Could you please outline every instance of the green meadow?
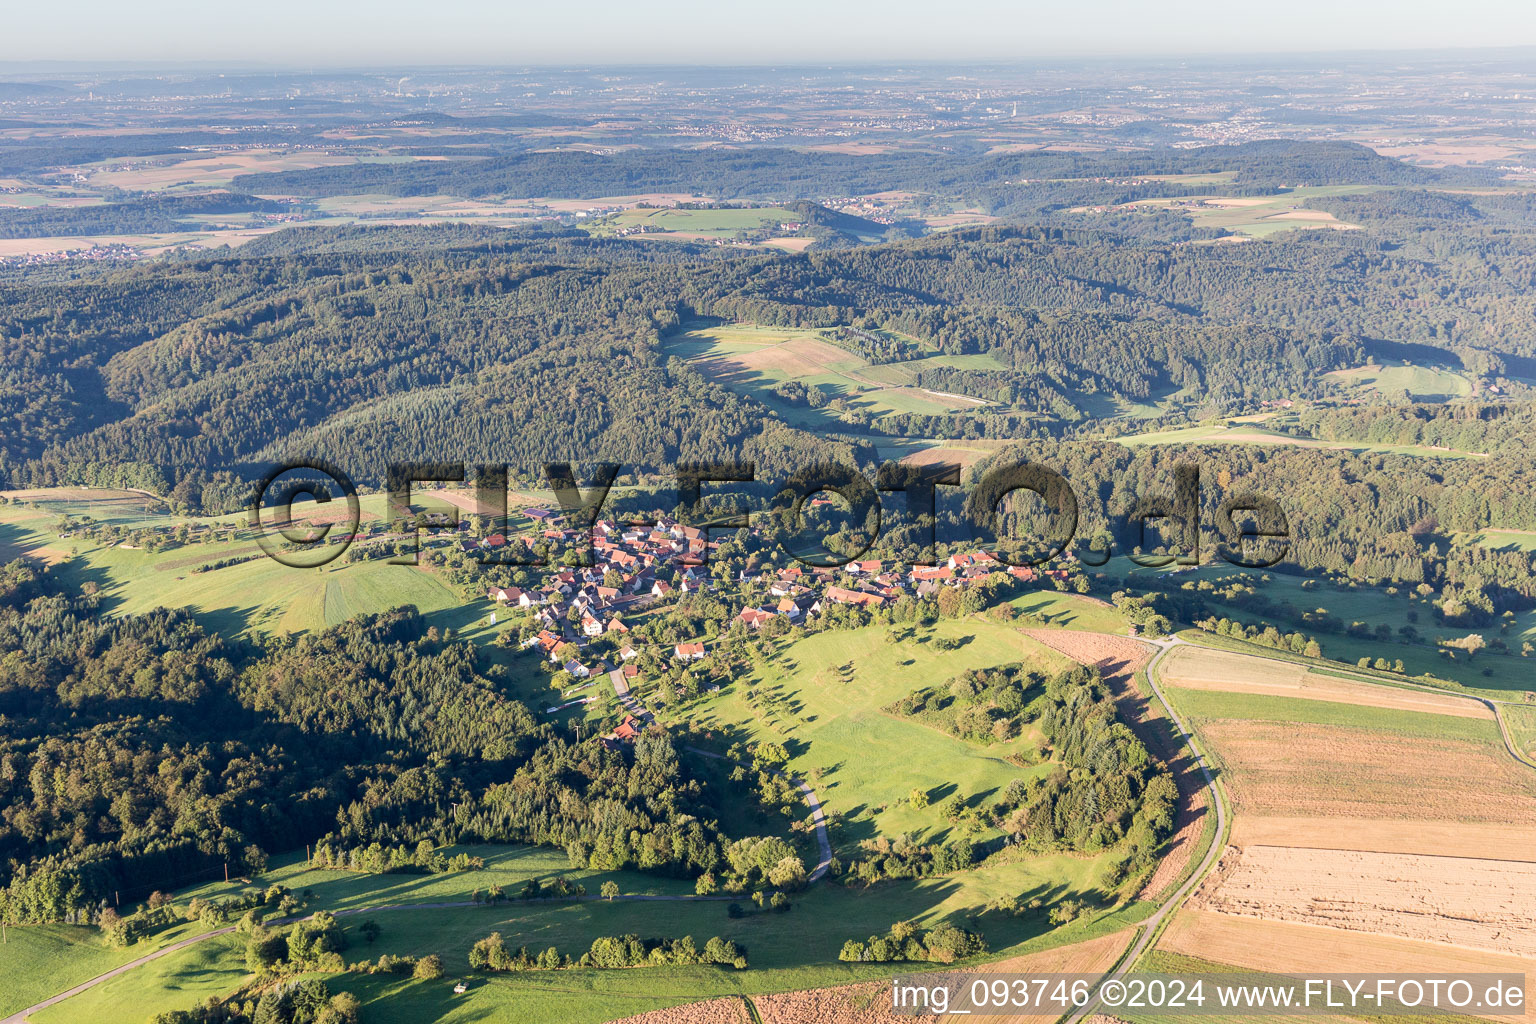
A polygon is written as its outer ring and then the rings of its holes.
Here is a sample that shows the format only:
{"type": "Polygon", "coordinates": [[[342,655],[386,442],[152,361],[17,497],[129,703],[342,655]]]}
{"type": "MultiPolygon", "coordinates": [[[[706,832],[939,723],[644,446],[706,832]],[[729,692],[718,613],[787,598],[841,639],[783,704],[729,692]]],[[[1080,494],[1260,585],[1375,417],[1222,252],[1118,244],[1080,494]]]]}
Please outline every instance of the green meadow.
{"type": "Polygon", "coordinates": [[[1294,447],[1441,458],[1467,458],[1473,453],[1416,445],[1399,445],[1364,442],[1329,441],[1297,436],[1251,424],[1228,425],[1218,424],[1195,426],[1120,436],[1114,440],[1129,447],[1159,444],[1240,444],[1269,446],[1282,445],[1294,447]]]}
{"type": "Polygon", "coordinates": [[[1014,628],[976,617],[916,628],[902,640],[891,640],[891,628],[880,626],[812,635],[788,645],[690,714],[693,725],[717,734],[722,744],[738,740],[781,743],[791,755],[788,771],[813,781],[825,806],[843,820],[833,842],[842,857],[857,853],[857,840],[875,835],[915,834],[925,841],[944,840],[950,828],[937,806],[957,793],[972,802],[995,797],[1012,779],[1049,769],[1045,764],[1022,769],[1005,758],[1029,752],[1028,737],[988,746],[976,745],[882,709],[923,686],[938,684],[966,670],[1022,661],[1049,675],[1070,665],[1068,661],[1014,628]],[[928,796],[929,806],[914,806],[908,798],[916,790],[928,796]],[[940,640],[960,643],[955,649],[940,650],[940,640]]]}
{"type": "MultiPolygon", "coordinates": [[[[383,558],[347,562],[340,558],[318,569],[293,569],[264,556],[254,537],[242,529],[233,539],[190,543],[155,552],[78,537],[61,539],[52,530],[60,514],[84,515],[129,527],[211,523],[244,525],[244,513],[201,520],[153,514],[134,502],[43,502],[38,509],[13,504],[0,507],[0,554],[6,557],[29,552],[57,560],[60,578],[75,585],[96,584],[109,615],[138,614],[157,607],[189,607],[207,627],[226,635],[297,633],[326,628],[356,616],[405,604],[416,606],[430,624],[471,638],[490,639],[492,604],[484,599],[466,601],[431,568],[393,565],[383,558]],[[203,569],[225,559],[246,559],[232,565],[203,569]]],[[[383,512],[383,495],[364,495],[359,501],[366,516],[383,512]]]]}
{"type": "Polygon", "coordinates": [[[1189,689],[1166,683],[1163,688],[1180,712],[1196,720],[1233,719],[1355,727],[1414,737],[1459,739],[1497,745],[1500,741],[1497,725],[1491,720],[1425,712],[1383,708],[1356,704],[1257,694],[1189,689]]]}
{"type": "Polygon", "coordinates": [[[203,926],[192,922],[164,930],[136,945],[125,949],[114,949],[104,944],[97,928],[71,925],[7,926],[0,950],[0,1016],[6,1016],[155,950],[205,930],[203,926]]]}
{"type": "Polygon", "coordinates": [[[678,232],[710,238],[732,238],[738,233],[800,220],[794,211],[778,207],[737,207],[713,209],[680,209],[664,207],[630,209],[612,215],[592,228],[597,233],[610,233],[625,228],[645,227],[657,232],[678,232]]]}
{"type": "Polygon", "coordinates": [[[1440,402],[1465,397],[1472,392],[1472,382],[1464,375],[1445,369],[1403,363],[1394,365],[1371,364],[1351,369],[1329,372],[1325,377],[1355,389],[1396,398],[1406,397],[1410,401],[1440,402]]]}

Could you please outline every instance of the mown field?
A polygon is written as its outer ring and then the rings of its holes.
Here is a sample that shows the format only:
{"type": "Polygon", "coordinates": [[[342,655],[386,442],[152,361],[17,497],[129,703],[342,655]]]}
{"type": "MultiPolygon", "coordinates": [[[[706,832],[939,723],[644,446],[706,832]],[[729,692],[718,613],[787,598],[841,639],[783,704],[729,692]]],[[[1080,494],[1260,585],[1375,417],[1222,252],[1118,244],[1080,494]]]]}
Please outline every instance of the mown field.
{"type": "MultiPolygon", "coordinates": [[[[715,326],[698,326],[666,341],[666,351],[691,361],[700,372],[735,390],[750,394],[797,425],[812,427],[837,425],[840,413],[829,406],[817,409],[792,404],[774,393],[779,384],[791,381],[821,389],[829,399],[842,399],[848,407],[876,416],[899,412],[938,414],[984,406],[986,401],[962,396],[949,396],[911,386],[912,374],[905,363],[872,365],[858,354],[825,341],[818,330],[760,327],[747,323],[715,326]]],[[[934,355],[918,362],[962,366],[991,357],[934,355]]]]}

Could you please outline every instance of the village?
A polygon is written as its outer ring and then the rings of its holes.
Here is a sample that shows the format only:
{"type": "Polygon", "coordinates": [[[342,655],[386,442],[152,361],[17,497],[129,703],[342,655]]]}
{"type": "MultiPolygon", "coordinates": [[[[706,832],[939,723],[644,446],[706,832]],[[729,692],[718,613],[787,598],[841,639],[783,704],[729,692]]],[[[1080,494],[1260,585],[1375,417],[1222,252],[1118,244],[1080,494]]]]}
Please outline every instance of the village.
{"type": "MultiPolygon", "coordinates": [[[[641,677],[639,662],[646,645],[631,638],[626,618],[701,590],[720,595],[723,581],[709,570],[709,560],[723,542],[709,538],[706,531],[659,514],[649,525],[622,525],[608,519],[597,522],[591,530],[592,565],[551,567],[536,587],[494,586],[485,591],[488,599],[510,609],[521,609],[530,620],[518,647],[548,660],[577,685],[546,714],[593,702],[595,695],[578,695],[606,672],[627,715],[617,729],[603,738],[609,743],[630,741],[654,718],[629,692],[641,677]]],[[[736,609],[730,624],[772,636],[810,623],[836,605],[875,611],[904,598],[936,598],[945,587],[959,592],[999,572],[1018,584],[1051,581],[1060,587],[1068,579],[1068,570],[1007,565],[985,550],[953,554],[933,566],[903,566],[876,559],[854,560],[835,568],[796,565],[757,572],[738,568],[731,578],[755,596],[736,609]]],[[[522,511],[543,529],[512,539],[498,532],[479,540],[463,537],[457,543],[465,554],[545,543],[571,545],[582,541],[580,531],[560,524],[562,515],[541,508],[522,511]]],[[[704,660],[710,653],[707,642],[693,639],[648,652],[665,663],[684,666],[704,660]]]]}

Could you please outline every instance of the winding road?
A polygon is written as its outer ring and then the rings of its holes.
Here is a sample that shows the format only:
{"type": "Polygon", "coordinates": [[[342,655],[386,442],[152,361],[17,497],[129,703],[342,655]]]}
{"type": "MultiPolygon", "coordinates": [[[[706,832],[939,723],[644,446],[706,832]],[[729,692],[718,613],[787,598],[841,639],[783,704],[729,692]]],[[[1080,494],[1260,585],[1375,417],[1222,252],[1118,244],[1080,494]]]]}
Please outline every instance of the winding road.
{"type": "MultiPolygon", "coordinates": [[[[1202,647],[1176,636],[1157,639],[1140,638],[1158,649],[1146,666],[1146,677],[1152,692],[1194,756],[1217,813],[1215,839],[1194,871],[1139,927],[1138,937],[1114,967],[1098,980],[1087,1003],[1064,1018],[1061,1024],[1079,1024],[1095,1010],[1104,983],[1127,975],[1158,936],[1165,921],[1209,872],[1223,851],[1229,812],[1203,751],[1158,684],[1156,668],[1169,651],[1181,646],[1202,647]]],[[[52,1006],[150,962],[197,944],[236,931],[232,925],[181,940],[128,962],[0,1020],[0,1024],[25,1024],[29,1015],[52,1006]]],[[[1523,764],[1536,769],[1536,764],[1519,750],[1499,707],[1519,703],[1492,699],[1425,684],[1390,682],[1346,669],[1334,670],[1339,674],[1362,681],[1447,694],[1482,703],[1493,711],[1508,753],[1523,764]]],[[[796,786],[809,809],[819,850],[819,862],[807,876],[808,885],[824,878],[829,869],[833,853],[819,796],[805,781],[775,769],[766,769],[796,786]]],[[[333,911],[338,917],[386,911],[461,908],[483,905],[467,901],[388,904],[333,911]]],[[[649,725],[655,716],[631,695],[620,671],[616,669],[609,673],[619,700],[624,708],[649,725]]],[[[734,897],[720,896],[631,894],[615,897],[622,901],[724,901],[734,897]]],[[[701,756],[741,764],[723,755],[689,746],[685,749],[701,756]]],[[[308,914],[271,921],[275,924],[293,923],[308,914]]],[[[596,901],[603,897],[588,895],[579,900],[596,901]]]]}
{"type": "Polygon", "coordinates": [[[1146,678],[1155,696],[1194,756],[1210,794],[1211,804],[1216,810],[1216,834],[1203,859],[1192,873],[1162,904],[1154,913],[1139,925],[1140,931],[1136,940],[1116,965],[1099,980],[1086,1003],[1064,1019],[1064,1024],[1078,1024],[1092,1013],[1099,1001],[1099,993],[1106,982],[1123,976],[1130,971],[1160,932],[1162,924],[1206,875],[1223,851],[1228,819],[1227,809],[1205,755],[1158,685],[1155,670],[1157,665],[1169,651],[1188,642],[1176,637],[1157,640],[1144,639],[1159,649],[1146,666],[1146,678]]]}

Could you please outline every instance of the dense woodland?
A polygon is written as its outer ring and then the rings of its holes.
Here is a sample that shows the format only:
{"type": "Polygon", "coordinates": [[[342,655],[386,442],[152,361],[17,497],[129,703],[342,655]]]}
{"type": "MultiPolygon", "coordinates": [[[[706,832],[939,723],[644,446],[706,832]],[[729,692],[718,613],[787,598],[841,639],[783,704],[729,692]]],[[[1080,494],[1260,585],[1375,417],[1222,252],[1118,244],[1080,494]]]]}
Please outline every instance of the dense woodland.
{"type": "Polygon", "coordinates": [[[242,646],[211,635],[180,610],[106,621],[97,614],[93,599],[56,593],[49,577],[16,562],[4,570],[0,610],[0,802],[0,917],[14,921],[94,919],[97,906],[231,871],[261,870],[267,852],[324,836],[328,853],[380,842],[518,841],[563,846],[580,866],[641,868],[691,876],[713,869],[729,876],[728,838],[715,825],[722,800],[751,801],[751,790],[715,792],[662,737],[647,736],[629,753],[556,733],[479,672],[472,646],[441,639],[409,608],[361,619],[305,639],[242,646]]]}

